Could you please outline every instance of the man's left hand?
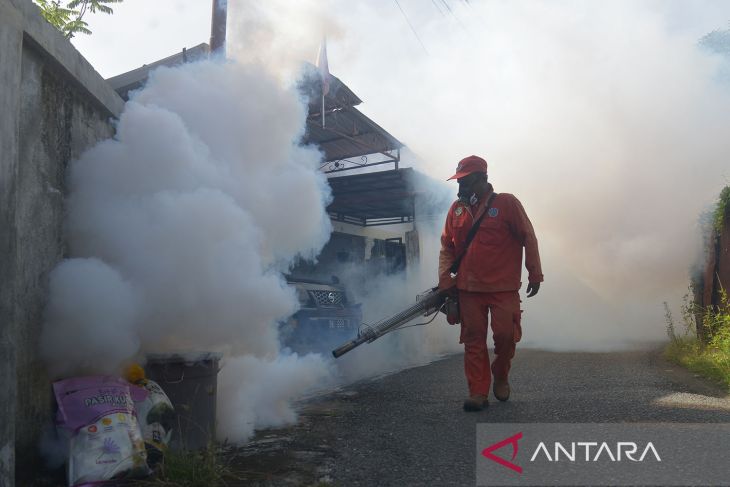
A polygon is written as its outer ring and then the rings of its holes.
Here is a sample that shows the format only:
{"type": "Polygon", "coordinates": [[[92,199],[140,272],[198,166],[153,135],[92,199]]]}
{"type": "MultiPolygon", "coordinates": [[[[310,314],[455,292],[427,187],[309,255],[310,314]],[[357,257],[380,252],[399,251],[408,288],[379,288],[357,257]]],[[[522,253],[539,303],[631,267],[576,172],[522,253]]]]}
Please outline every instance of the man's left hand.
{"type": "Polygon", "coordinates": [[[531,297],[535,296],[538,292],[540,288],[540,282],[536,282],[534,283],[529,283],[527,288],[526,290],[528,299],[530,297],[531,297]]]}

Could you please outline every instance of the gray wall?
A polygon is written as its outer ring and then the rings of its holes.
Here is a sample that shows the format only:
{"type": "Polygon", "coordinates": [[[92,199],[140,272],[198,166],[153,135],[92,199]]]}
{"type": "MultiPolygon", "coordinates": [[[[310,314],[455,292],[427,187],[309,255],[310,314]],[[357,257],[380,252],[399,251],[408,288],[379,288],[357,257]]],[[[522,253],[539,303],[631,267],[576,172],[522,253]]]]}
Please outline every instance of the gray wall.
{"type": "Polygon", "coordinates": [[[44,21],[30,0],[0,0],[0,442],[0,486],[29,485],[37,472],[39,438],[43,427],[48,424],[51,414],[51,383],[37,353],[48,274],[64,255],[65,248],[62,230],[64,209],[64,176],[68,163],[97,141],[113,134],[111,119],[120,113],[123,102],[63,36],[44,21]]]}

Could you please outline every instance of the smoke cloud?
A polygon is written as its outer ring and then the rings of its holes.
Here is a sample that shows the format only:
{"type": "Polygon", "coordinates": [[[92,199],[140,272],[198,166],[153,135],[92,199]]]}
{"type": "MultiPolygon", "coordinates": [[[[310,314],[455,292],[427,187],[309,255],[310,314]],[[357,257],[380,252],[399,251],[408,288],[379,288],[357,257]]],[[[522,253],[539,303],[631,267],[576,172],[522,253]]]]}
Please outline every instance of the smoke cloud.
{"type": "MultiPolygon", "coordinates": [[[[540,241],[546,281],[538,296],[525,302],[523,345],[554,349],[611,349],[663,338],[662,301],[677,302],[686,288],[688,271],[700,250],[696,218],[728,180],[730,89],[716,76],[723,61],[696,45],[717,18],[730,18],[727,7],[713,3],[712,16],[686,14],[687,4],[669,2],[450,2],[448,11],[437,2],[400,1],[420,39],[415,38],[393,1],[369,2],[232,2],[229,23],[229,52],[238,62],[205,62],[155,70],[145,88],[134,95],[119,120],[116,138],[98,144],[70,166],[67,228],[72,257],[53,272],[42,351],[55,375],[111,371],[142,353],[202,349],[226,353],[220,378],[220,437],[243,442],[258,428],[296,420],[292,401],[316,389],[428,361],[458,349],[458,330],[438,318],[430,326],[403,330],[349,353],[334,365],[320,355],[297,356],[280,350],[276,323],[297,311],[297,297],[281,276],[298,258],[315,259],[333,229],[325,210],[330,194],[317,148],[300,146],[308,106],[294,87],[301,60],[313,59],[322,36],[328,35],[329,68],[367,102],[360,108],[411,148],[403,160],[439,181],[451,175],[457,161],[470,153],[485,156],[496,191],[516,193],[531,216],[540,241]]],[[[417,191],[428,212],[417,217],[421,241],[421,264],[401,276],[363,282],[360,269],[343,269],[342,278],[363,305],[366,321],[373,322],[411,303],[416,294],[435,284],[440,231],[452,186],[421,181],[417,191]]]]}
{"type": "Polygon", "coordinates": [[[243,2],[240,17],[253,37],[276,39],[273,44],[301,46],[312,52],[323,33],[328,34],[329,67],[366,102],[360,108],[407,144],[419,156],[404,161],[440,180],[449,176],[459,158],[478,153],[490,162],[490,177],[497,191],[516,193],[530,215],[539,237],[546,281],[537,298],[524,301],[524,345],[553,349],[602,350],[637,346],[664,339],[663,300],[676,307],[687,289],[689,271],[702,254],[699,218],[730,178],[727,167],[730,90],[727,83],[727,61],[697,44],[700,38],[714,29],[725,28],[730,16],[728,3],[706,0],[690,3],[674,1],[558,2],[424,2],[401,0],[402,13],[392,0],[367,2],[318,2],[317,7],[277,17],[278,10],[243,2]]]}
{"type": "Polygon", "coordinates": [[[361,2],[338,11],[339,20],[349,26],[342,40],[329,46],[330,68],[353,86],[365,103],[363,110],[406,143],[422,160],[415,166],[438,179],[450,177],[457,161],[470,153],[486,157],[495,191],[514,193],[523,203],[534,224],[539,239],[546,281],[537,297],[524,301],[524,345],[555,349],[612,349],[664,338],[663,301],[678,305],[688,285],[688,273],[701,249],[697,219],[728,181],[730,88],[718,75],[724,60],[697,45],[700,38],[713,29],[726,27],[730,10],[723,2],[496,2],[449,2],[451,11],[428,2],[400,1],[425,50],[391,1],[361,2]]]}
{"type": "Polygon", "coordinates": [[[46,311],[54,325],[45,327],[41,342],[41,352],[53,370],[62,375],[73,373],[114,373],[121,362],[136,354],[140,345],[135,329],[139,307],[139,297],[130,283],[124,280],[118,271],[96,258],[77,258],[64,261],[51,273],[49,286],[50,298],[46,311]]]}
{"type": "Polygon", "coordinates": [[[324,361],[320,355],[311,354],[301,357],[294,355],[283,355],[274,360],[257,358],[251,355],[232,358],[226,362],[225,368],[219,381],[219,389],[223,394],[219,411],[219,439],[227,438],[237,440],[250,438],[257,428],[282,426],[296,421],[297,415],[292,403],[292,399],[298,399],[313,391],[333,386],[335,373],[330,364],[324,361]]]}
{"type": "MultiPolygon", "coordinates": [[[[102,142],[87,152],[69,169],[68,238],[73,259],[63,262],[53,273],[42,351],[55,374],[115,371],[127,360],[145,352],[206,350],[226,352],[232,366],[225,361],[220,382],[237,386],[222,389],[222,404],[231,404],[234,411],[264,411],[272,393],[281,402],[314,384],[327,371],[322,356],[280,358],[276,323],[294,313],[299,306],[293,289],[287,286],[281,274],[295,258],[314,258],[328,239],[331,226],[324,208],[331,197],[325,176],[317,170],[321,157],[317,147],[300,146],[307,106],[293,87],[288,88],[256,64],[204,62],[154,71],[144,89],[133,96],[118,121],[116,138],[102,142]],[[296,369],[297,387],[289,388],[287,382],[276,392],[262,394],[264,381],[281,368],[296,369]],[[242,364],[272,371],[259,374],[241,373],[242,364]]],[[[284,407],[261,416],[263,424],[275,424],[272,415],[290,419],[292,413],[284,407]]],[[[235,428],[223,417],[228,430],[248,436],[250,428],[235,428]]],[[[257,416],[252,412],[239,420],[256,425],[257,416]]],[[[247,438],[225,434],[233,441],[247,438]]]]}

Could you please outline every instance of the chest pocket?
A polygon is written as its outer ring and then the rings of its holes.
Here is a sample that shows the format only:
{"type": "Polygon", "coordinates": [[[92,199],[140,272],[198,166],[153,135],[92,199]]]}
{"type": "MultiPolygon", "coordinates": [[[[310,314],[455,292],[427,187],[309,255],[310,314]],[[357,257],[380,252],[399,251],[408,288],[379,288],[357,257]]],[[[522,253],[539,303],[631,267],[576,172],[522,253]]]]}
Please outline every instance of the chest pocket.
{"type": "Polygon", "coordinates": [[[488,216],[487,214],[481,222],[479,230],[477,232],[476,238],[483,244],[493,244],[504,238],[508,234],[507,229],[507,224],[500,211],[495,217],[488,216]]]}

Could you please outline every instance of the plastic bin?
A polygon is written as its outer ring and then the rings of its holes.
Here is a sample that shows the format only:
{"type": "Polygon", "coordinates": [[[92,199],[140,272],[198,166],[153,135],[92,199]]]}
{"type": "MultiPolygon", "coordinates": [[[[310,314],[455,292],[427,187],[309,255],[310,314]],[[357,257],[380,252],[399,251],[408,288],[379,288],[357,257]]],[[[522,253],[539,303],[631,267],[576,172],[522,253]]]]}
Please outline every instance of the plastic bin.
{"type": "Polygon", "coordinates": [[[209,444],[215,441],[217,390],[217,375],[222,354],[207,352],[189,352],[191,353],[161,354],[148,354],[145,370],[147,377],[158,383],[168,396],[175,410],[177,420],[173,430],[170,448],[174,450],[198,450],[206,448],[209,444]]]}

